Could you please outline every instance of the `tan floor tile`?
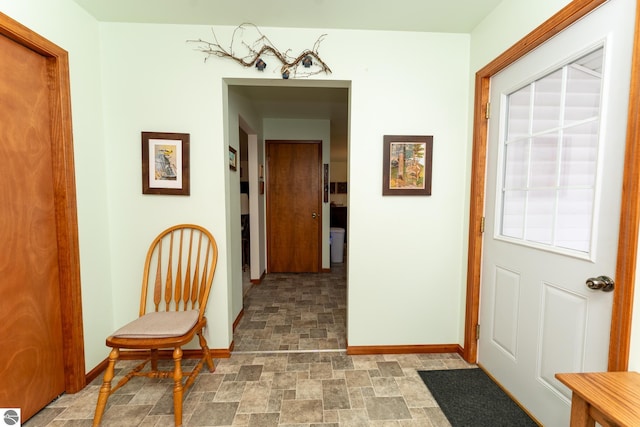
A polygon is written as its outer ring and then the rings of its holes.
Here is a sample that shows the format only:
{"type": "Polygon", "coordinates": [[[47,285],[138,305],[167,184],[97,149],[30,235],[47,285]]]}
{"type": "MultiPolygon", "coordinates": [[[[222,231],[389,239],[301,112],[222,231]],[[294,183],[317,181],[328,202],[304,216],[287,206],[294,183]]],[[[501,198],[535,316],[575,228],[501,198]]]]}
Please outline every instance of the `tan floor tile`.
{"type": "Polygon", "coordinates": [[[244,392],[245,384],[244,382],[223,382],[216,393],[214,400],[216,402],[239,402],[241,399],[244,392]]]}
{"type": "Polygon", "coordinates": [[[438,406],[422,380],[418,377],[403,377],[401,378],[396,378],[395,380],[399,388],[401,394],[409,407],[427,407],[438,406]]]}
{"type": "Polygon", "coordinates": [[[280,413],[262,413],[260,414],[252,414],[250,418],[248,426],[251,427],[277,427],[279,422],[280,417],[280,413]]]}
{"type": "Polygon", "coordinates": [[[320,423],[323,419],[323,408],[321,400],[283,400],[282,407],[280,413],[280,422],[283,424],[293,424],[320,423]]]}
{"type": "Polygon", "coordinates": [[[245,413],[236,413],[232,425],[235,426],[248,426],[250,420],[251,414],[245,413]]]}
{"type": "Polygon", "coordinates": [[[330,363],[324,362],[322,363],[316,363],[310,364],[309,370],[311,379],[329,379],[333,378],[333,370],[330,363]]]}
{"type": "Polygon", "coordinates": [[[353,387],[348,389],[350,402],[350,407],[353,409],[365,408],[364,401],[364,397],[362,393],[362,388],[357,387],[353,387]]]}
{"type": "Polygon", "coordinates": [[[216,392],[222,383],[223,376],[216,374],[200,374],[197,379],[193,386],[192,392],[216,392]]]}
{"type": "Polygon", "coordinates": [[[339,418],[338,411],[336,410],[324,410],[323,413],[324,423],[339,424],[339,418]]]}
{"type": "Polygon", "coordinates": [[[246,384],[238,409],[238,413],[256,413],[267,412],[270,394],[271,391],[270,382],[262,381],[258,382],[253,382],[246,384]]]}
{"type": "Polygon", "coordinates": [[[213,402],[209,403],[200,403],[186,425],[189,427],[212,426],[227,426],[232,424],[235,417],[238,405],[238,402],[213,402]]]}
{"type": "Polygon", "coordinates": [[[348,387],[368,387],[372,386],[371,379],[367,370],[354,370],[352,371],[345,371],[345,377],[348,387]]]}
{"type": "Polygon", "coordinates": [[[365,403],[368,414],[371,420],[389,420],[412,419],[411,414],[403,398],[399,396],[395,397],[369,397],[365,398],[365,403]]]}
{"type": "Polygon", "coordinates": [[[296,392],[296,399],[301,400],[321,400],[323,396],[322,380],[314,379],[303,379],[298,381],[296,392]]]}
{"type": "Polygon", "coordinates": [[[296,372],[276,372],[273,377],[272,388],[275,389],[295,389],[297,382],[297,376],[296,372]]]}
{"type": "Polygon", "coordinates": [[[338,411],[339,417],[339,425],[342,427],[368,427],[370,420],[365,409],[351,409],[349,410],[342,410],[338,411]]]}
{"type": "Polygon", "coordinates": [[[330,410],[337,409],[351,409],[349,395],[346,385],[346,381],[342,379],[332,379],[330,380],[322,380],[322,388],[324,409],[330,410]]]}
{"type": "Polygon", "coordinates": [[[375,394],[375,396],[382,397],[401,396],[401,392],[399,387],[394,377],[379,377],[377,378],[371,378],[375,394]]]}

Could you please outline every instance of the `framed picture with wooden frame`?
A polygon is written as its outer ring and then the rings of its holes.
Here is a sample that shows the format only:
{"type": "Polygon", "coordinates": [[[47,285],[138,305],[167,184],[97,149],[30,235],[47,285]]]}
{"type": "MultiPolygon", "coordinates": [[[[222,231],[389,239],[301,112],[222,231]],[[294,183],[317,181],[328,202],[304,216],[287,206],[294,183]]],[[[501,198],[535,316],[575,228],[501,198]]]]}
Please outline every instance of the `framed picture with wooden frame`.
{"type": "Polygon", "coordinates": [[[229,167],[232,171],[236,171],[237,169],[237,150],[229,145],[229,167]]]}
{"type": "Polygon", "coordinates": [[[190,180],[189,153],[190,135],[185,133],[142,132],[142,186],[143,194],[190,195],[190,180]]]}
{"type": "Polygon", "coordinates": [[[383,182],[382,195],[431,195],[432,171],[433,136],[419,136],[385,135],[383,139],[383,182]]]}

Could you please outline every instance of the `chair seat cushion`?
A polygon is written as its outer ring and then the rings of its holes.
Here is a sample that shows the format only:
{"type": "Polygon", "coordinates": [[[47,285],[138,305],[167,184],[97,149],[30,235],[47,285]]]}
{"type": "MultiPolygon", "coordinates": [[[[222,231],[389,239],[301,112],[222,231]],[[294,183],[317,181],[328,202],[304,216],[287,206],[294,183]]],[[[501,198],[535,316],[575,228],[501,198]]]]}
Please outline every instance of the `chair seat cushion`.
{"type": "Polygon", "coordinates": [[[197,323],[199,313],[196,309],[187,311],[171,312],[154,312],[148,313],[129,323],[116,331],[112,336],[123,338],[159,338],[180,336],[185,334],[197,323]]]}

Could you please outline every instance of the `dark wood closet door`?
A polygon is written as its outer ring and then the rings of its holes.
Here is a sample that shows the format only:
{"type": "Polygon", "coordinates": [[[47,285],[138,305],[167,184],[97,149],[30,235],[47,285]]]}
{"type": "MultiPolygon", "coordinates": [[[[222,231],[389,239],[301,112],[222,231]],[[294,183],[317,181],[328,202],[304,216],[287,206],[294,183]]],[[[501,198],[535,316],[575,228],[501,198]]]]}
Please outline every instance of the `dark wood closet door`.
{"type": "Polygon", "coordinates": [[[267,242],[268,272],[319,272],[321,268],[321,231],[322,227],[321,212],[321,141],[267,141],[267,242]]]}

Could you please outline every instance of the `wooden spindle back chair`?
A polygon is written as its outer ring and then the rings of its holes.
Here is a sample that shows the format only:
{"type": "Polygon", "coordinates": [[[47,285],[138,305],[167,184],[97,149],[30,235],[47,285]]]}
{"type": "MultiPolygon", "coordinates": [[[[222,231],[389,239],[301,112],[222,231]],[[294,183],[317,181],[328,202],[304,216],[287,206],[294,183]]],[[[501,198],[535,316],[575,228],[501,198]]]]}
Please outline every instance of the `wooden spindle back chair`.
{"type": "Polygon", "coordinates": [[[144,266],[139,317],[116,331],[106,339],[106,345],[112,348],[99,395],[93,423],[94,427],[100,425],[109,396],[135,376],[144,376],[152,378],[173,378],[173,393],[175,426],[181,426],[183,393],[191,386],[205,363],[211,373],[215,370],[214,365],[203,331],[206,325],[205,310],[210,293],[218,257],[218,250],[215,240],[209,231],[200,226],[191,224],[180,224],[168,228],[155,238],[148,250],[144,266]],[[143,361],[121,379],[115,387],[111,386],[115,367],[120,355],[120,349],[139,350],[144,357],[143,361]],[[183,372],[181,364],[183,346],[190,342],[197,334],[203,357],[191,372],[183,372]],[[159,349],[173,349],[173,369],[163,371],[158,368],[159,349]]]}

